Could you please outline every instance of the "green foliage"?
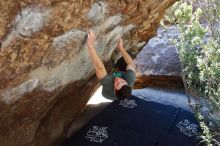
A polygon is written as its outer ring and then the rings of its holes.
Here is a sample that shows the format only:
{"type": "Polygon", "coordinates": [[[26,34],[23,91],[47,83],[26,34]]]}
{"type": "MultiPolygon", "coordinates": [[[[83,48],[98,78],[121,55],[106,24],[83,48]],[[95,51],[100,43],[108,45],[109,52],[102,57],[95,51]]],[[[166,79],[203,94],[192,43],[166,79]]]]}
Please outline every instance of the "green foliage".
{"type": "Polygon", "coordinates": [[[220,135],[216,132],[211,132],[211,131],[207,125],[205,124],[204,119],[204,118],[201,113],[197,113],[197,115],[196,115],[200,122],[200,126],[202,130],[202,134],[197,138],[201,139],[203,139],[199,142],[205,144],[207,146],[211,146],[215,145],[219,146],[220,144],[217,140],[214,139],[215,136],[220,135]]]}
{"type": "Polygon", "coordinates": [[[213,104],[218,107],[220,102],[220,96],[219,92],[220,84],[220,47],[218,43],[217,45],[217,42],[213,40],[210,40],[210,41],[203,45],[202,55],[198,56],[197,58],[197,62],[200,72],[200,82],[204,85],[204,89],[202,90],[203,89],[199,89],[204,92],[205,96],[210,98],[214,102],[213,104]]]}
{"type": "Polygon", "coordinates": [[[205,27],[200,24],[200,19],[203,14],[202,9],[198,8],[194,11],[192,5],[188,5],[185,1],[179,7],[179,9],[175,11],[175,16],[177,19],[178,25],[177,25],[179,29],[181,34],[179,43],[177,45],[179,49],[180,59],[182,64],[184,76],[186,80],[187,86],[190,89],[198,91],[198,95],[202,95],[208,99],[213,103],[213,107],[218,108],[220,104],[220,96],[219,92],[220,80],[220,46],[217,39],[215,37],[205,38],[206,34],[209,33],[209,27],[205,27]]]}
{"type": "Polygon", "coordinates": [[[176,2],[173,6],[166,10],[166,14],[163,19],[162,23],[167,24],[177,24],[178,18],[175,16],[177,15],[180,16],[180,15],[186,18],[186,19],[183,20],[185,21],[190,20],[191,17],[187,11],[191,11],[192,8],[188,7],[185,10],[184,6],[185,7],[187,3],[185,2],[188,0],[183,0],[180,2],[176,2]],[[183,6],[183,2],[185,3],[183,6]],[[176,12],[176,15],[174,15],[175,14],[176,12]]]}
{"type": "Polygon", "coordinates": [[[202,6],[203,12],[204,10],[203,17],[207,23],[208,23],[211,34],[214,39],[220,43],[220,30],[218,29],[220,22],[220,1],[218,0],[199,0],[198,2],[200,6],[201,8],[202,6]]]}
{"type": "MultiPolygon", "coordinates": [[[[175,17],[175,23],[178,27],[180,32],[180,38],[175,40],[175,41],[178,48],[182,69],[183,76],[185,80],[188,89],[192,94],[192,92],[199,96],[206,98],[210,102],[212,106],[212,112],[219,112],[220,104],[220,24],[220,2],[217,0],[202,0],[197,4],[201,4],[197,8],[193,7],[192,3],[188,4],[187,2],[183,1],[178,2],[174,6],[175,11],[174,16],[170,17],[172,21],[175,17]],[[201,22],[206,23],[202,26],[201,22]],[[206,36],[210,33],[209,37],[206,36]]],[[[204,119],[198,111],[198,118],[200,121],[200,125],[203,131],[202,135],[199,137],[203,140],[201,142],[207,144],[205,145],[211,146],[214,144],[218,144],[213,137],[214,135],[206,125],[204,119]]]]}
{"type": "Polygon", "coordinates": [[[175,24],[176,23],[176,19],[175,15],[173,15],[176,10],[178,10],[179,6],[180,3],[176,2],[174,5],[167,10],[166,9],[166,14],[163,19],[162,23],[175,24]]]}
{"type": "Polygon", "coordinates": [[[189,5],[185,2],[183,3],[180,5],[179,4],[179,8],[175,11],[175,15],[179,24],[181,23],[185,23],[184,24],[190,21],[192,17],[192,5],[189,5]]]}

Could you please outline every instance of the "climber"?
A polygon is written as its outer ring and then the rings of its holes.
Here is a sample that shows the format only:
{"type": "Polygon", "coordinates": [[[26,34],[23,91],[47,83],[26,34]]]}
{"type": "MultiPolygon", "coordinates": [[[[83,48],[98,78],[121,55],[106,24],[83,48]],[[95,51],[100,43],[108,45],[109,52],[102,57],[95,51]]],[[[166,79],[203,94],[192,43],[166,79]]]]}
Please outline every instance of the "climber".
{"type": "Polygon", "coordinates": [[[97,55],[96,50],[94,46],[95,42],[95,34],[91,29],[88,34],[87,43],[87,44],[89,55],[95,68],[96,74],[97,77],[103,87],[102,91],[102,95],[107,98],[113,100],[127,98],[132,95],[131,94],[132,87],[135,82],[136,77],[134,64],[132,59],[123,46],[123,42],[121,38],[118,39],[117,46],[118,51],[120,52],[125,61],[127,65],[126,70],[124,71],[119,70],[114,72],[110,75],[108,75],[104,66],[99,56],[97,55]]]}

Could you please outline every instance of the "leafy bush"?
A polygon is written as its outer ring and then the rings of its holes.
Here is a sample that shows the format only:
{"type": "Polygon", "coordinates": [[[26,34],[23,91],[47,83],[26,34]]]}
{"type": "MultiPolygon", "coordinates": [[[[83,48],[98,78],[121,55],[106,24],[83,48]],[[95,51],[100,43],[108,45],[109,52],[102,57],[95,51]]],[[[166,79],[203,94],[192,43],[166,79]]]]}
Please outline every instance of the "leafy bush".
{"type": "Polygon", "coordinates": [[[180,31],[180,40],[177,45],[179,49],[181,64],[182,62],[183,71],[185,79],[186,79],[187,87],[193,91],[197,91],[198,96],[202,96],[207,98],[212,103],[214,107],[218,109],[220,104],[220,93],[219,95],[220,87],[220,46],[217,39],[214,37],[206,37],[206,34],[209,33],[209,25],[206,27],[202,25],[199,20],[203,13],[202,9],[198,8],[193,12],[192,5],[189,5],[185,2],[180,5],[178,10],[176,10],[175,15],[177,19],[178,24],[177,25],[180,31]]]}
{"type": "Polygon", "coordinates": [[[202,140],[198,143],[202,143],[206,145],[207,146],[213,146],[214,143],[216,145],[219,146],[220,144],[217,140],[214,139],[215,136],[219,136],[219,133],[215,132],[211,132],[209,128],[209,126],[208,128],[205,122],[204,123],[204,118],[201,113],[197,113],[197,118],[198,118],[200,122],[200,126],[202,130],[202,134],[201,135],[200,134],[198,138],[202,140]]]}
{"type": "Polygon", "coordinates": [[[197,0],[198,6],[202,8],[204,12],[202,18],[203,16],[204,21],[209,25],[210,32],[213,38],[220,43],[220,29],[219,31],[220,24],[219,26],[220,22],[220,1],[218,0],[197,0]]]}
{"type": "MultiPolygon", "coordinates": [[[[170,21],[172,23],[177,24],[180,32],[180,37],[174,41],[178,49],[179,54],[182,67],[182,73],[185,84],[188,91],[195,96],[204,97],[209,101],[211,106],[212,112],[220,112],[220,4],[219,0],[203,0],[197,1],[196,5],[182,0],[174,5],[174,7],[169,11],[173,11],[176,15],[171,16],[169,12],[168,16],[165,19],[170,21]]],[[[199,110],[197,110],[200,123],[203,132],[201,136],[202,140],[206,145],[211,146],[215,144],[219,145],[219,143],[213,139],[213,134],[205,124],[203,117],[201,115],[199,110]]]]}

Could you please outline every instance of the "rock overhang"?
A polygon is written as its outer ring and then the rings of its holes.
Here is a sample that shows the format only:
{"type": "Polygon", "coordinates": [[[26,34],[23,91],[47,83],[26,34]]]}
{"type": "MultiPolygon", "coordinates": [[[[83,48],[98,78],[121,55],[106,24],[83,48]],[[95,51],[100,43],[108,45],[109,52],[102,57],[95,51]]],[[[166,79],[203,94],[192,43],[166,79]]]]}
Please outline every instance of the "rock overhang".
{"type": "MultiPolygon", "coordinates": [[[[0,145],[49,145],[53,143],[64,134],[65,129],[77,116],[83,109],[90,96],[97,88],[98,84],[94,74],[94,69],[91,64],[85,44],[87,31],[92,28],[97,34],[97,42],[96,47],[101,59],[106,62],[110,61],[112,54],[115,54],[116,42],[119,36],[123,37],[127,49],[132,50],[135,54],[141,50],[143,45],[154,35],[161,19],[164,15],[165,9],[173,4],[176,0],[159,0],[155,1],[149,0],[144,1],[140,0],[135,1],[131,0],[118,1],[112,0],[95,1],[73,0],[69,1],[63,0],[39,0],[29,1],[23,0],[19,1],[11,0],[0,2],[1,11],[0,24],[0,39],[2,44],[0,54],[0,71],[1,75],[0,79],[1,83],[0,88],[0,104],[2,108],[0,116],[5,123],[1,125],[1,129],[5,129],[6,133],[0,133],[0,145]],[[62,109],[63,114],[57,112],[62,109]],[[42,137],[47,134],[49,138],[42,137]],[[14,139],[14,141],[8,141],[8,139],[14,139]],[[9,127],[14,123],[12,129],[9,127]],[[70,103],[74,105],[71,108],[70,103]],[[69,115],[69,117],[62,116],[69,115]],[[52,122],[56,119],[55,123],[52,122]]],[[[110,66],[105,67],[110,68],[110,66]]]]}

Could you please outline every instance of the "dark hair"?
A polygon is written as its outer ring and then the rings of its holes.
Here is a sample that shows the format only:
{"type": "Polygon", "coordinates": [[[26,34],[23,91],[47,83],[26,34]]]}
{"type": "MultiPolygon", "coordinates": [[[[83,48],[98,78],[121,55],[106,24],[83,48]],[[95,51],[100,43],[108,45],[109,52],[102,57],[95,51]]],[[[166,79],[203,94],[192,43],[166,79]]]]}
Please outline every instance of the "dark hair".
{"type": "Polygon", "coordinates": [[[131,94],[132,88],[130,86],[126,85],[123,86],[119,89],[121,90],[116,91],[116,93],[117,97],[122,98],[127,98],[131,96],[131,94]]]}
{"type": "Polygon", "coordinates": [[[123,57],[121,57],[116,63],[114,66],[114,68],[118,68],[121,72],[122,71],[126,72],[127,63],[125,61],[123,57]]]}
{"type": "MultiPolygon", "coordinates": [[[[124,58],[122,57],[118,59],[114,66],[114,68],[118,68],[121,72],[122,71],[126,72],[127,64],[124,58]]],[[[131,51],[127,51],[128,55],[129,54],[133,59],[134,57],[131,51]]]]}

